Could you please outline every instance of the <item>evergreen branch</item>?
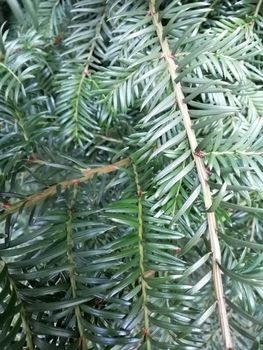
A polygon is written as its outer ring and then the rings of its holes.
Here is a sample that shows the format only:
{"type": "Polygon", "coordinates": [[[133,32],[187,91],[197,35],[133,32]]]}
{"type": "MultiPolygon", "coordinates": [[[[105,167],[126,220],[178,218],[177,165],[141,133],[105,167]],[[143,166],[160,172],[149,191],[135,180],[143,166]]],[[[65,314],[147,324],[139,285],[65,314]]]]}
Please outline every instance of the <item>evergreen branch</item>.
{"type": "Polygon", "coordinates": [[[17,120],[18,124],[22,130],[23,136],[26,142],[30,141],[29,140],[29,139],[24,123],[22,116],[18,113],[17,114],[17,120]]]}
{"type": "Polygon", "coordinates": [[[130,163],[129,157],[124,159],[113,164],[107,165],[93,169],[81,169],[84,176],[76,179],[76,178],[70,180],[66,180],[59,183],[50,187],[39,193],[31,195],[15,204],[10,206],[6,208],[5,212],[0,217],[2,219],[8,215],[16,212],[25,207],[30,207],[35,205],[39,203],[56,194],[58,187],[65,189],[71,186],[80,184],[87,181],[92,179],[96,175],[108,174],[117,170],[121,167],[127,167],[130,163]]]}
{"type": "MultiPolygon", "coordinates": [[[[69,216],[69,218],[66,224],[67,238],[67,254],[69,262],[71,266],[69,269],[70,287],[71,285],[72,294],[72,296],[75,300],[77,297],[77,288],[75,275],[75,266],[72,249],[73,245],[73,239],[72,235],[73,231],[72,224],[72,209],[76,195],[76,187],[74,187],[74,194],[72,202],[68,212],[69,216]]],[[[77,323],[77,326],[80,338],[80,345],[82,350],[87,350],[88,348],[88,340],[85,335],[84,331],[80,305],[76,305],[74,308],[75,315],[77,323]]]]}
{"type": "Polygon", "coordinates": [[[139,260],[141,276],[142,293],[144,313],[144,336],[146,340],[146,350],[151,350],[151,343],[149,337],[149,318],[148,314],[149,312],[147,306],[147,290],[148,286],[146,281],[145,280],[144,257],[143,234],[143,224],[142,213],[143,215],[142,208],[142,199],[143,193],[140,186],[139,181],[137,169],[135,164],[133,164],[133,169],[135,176],[135,180],[137,192],[138,204],[138,229],[139,251],[139,256],[140,254],[139,260]]]}
{"type": "Polygon", "coordinates": [[[94,53],[96,46],[96,41],[100,33],[104,18],[105,18],[105,14],[103,14],[100,19],[96,26],[94,39],[92,43],[91,48],[90,50],[86,61],[85,70],[88,70],[91,60],[92,56],[94,53]]]}
{"type": "MultiPolygon", "coordinates": [[[[167,40],[164,36],[164,29],[162,24],[159,19],[159,15],[156,9],[155,0],[150,0],[150,11],[159,40],[163,56],[167,62],[170,75],[173,85],[176,97],[176,101],[181,112],[188,139],[196,166],[196,168],[203,193],[204,203],[207,211],[212,206],[212,196],[209,184],[208,183],[208,176],[203,159],[195,153],[198,145],[195,133],[193,129],[187,104],[184,101],[184,96],[180,82],[176,83],[177,73],[177,66],[167,40]]],[[[222,277],[219,265],[221,261],[221,252],[217,232],[216,221],[214,212],[207,212],[208,231],[211,244],[212,258],[213,262],[212,265],[215,291],[218,303],[219,317],[221,325],[225,346],[229,350],[234,348],[231,334],[229,324],[224,296],[222,277]]]]}
{"type": "Polygon", "coordinates": [[[57,0],[53,6],[52,5],[52,10],[51,12],[49,25],[50,29],[51,32],[53,28],[51,27],[53,27],[52,22],[54,21],[56,8],[58,7],[61,2],[59,1],[61,0],[57,0]]]}
{"type": "Polygon", "coordinates": [[[79,118],[78,120],[79,112],[79,105],[80,99],[83,83],[85,79],[85,74],[82,74],[82,76],[79,83],[76,95],[76,97],[74,109],[73,119],[75,122],[75,126],[74,135],[77,139],[78,138],[79,126],[79,118]]]}
{"type": "Polygon", "coordinates": [[[27,349],[29,350],[33,350],[34,348],[33,341],[33,337],[30,326],[27,320],[25,308],[23,304],[23,302],[16,287],[16,285],[14,281],[9,274],[8,269],[7,270],[7,277],[9,281],[11,287],[14,291],[17,299],[19,302],[21,306],[20,315],[21,315],[22,325],[23,330],[25,334],[26,338],[27,349]]]}
{"type": "Polygon", "coordinates": [[[96,40],[100,32],[103,20],[105,16],[106,15],[103,15],[100,20],[97,24],[95,34],[95,36],[90,49],[84,68],[81,79],[78,86],[76,97],[73,119],[74,119],[76,123],[75,132],[75,137],[78,137],[79,122],[78,120],[79,110],[80,98],[83,84],[86,77],[90,75],[89,68],[90,62],[93,54],[96,47],[96,40]]]}
{"type": "Polygon", "coordinates": [[[90,75],[89,68],[90,62],[96,46],[96,40],[98,36],[101,29],[102,24],[104,17],[105,16],[102,16],[96,27],[96,29],[95,36],[90,49],[84,68],[78,87],[77,91],[75,104],[74,109],[73,120],[76,122],[75,127],[74,136],[78,139],[79,123],[80,125],[78,117],[79,115],[80,98],[83,86],[83,84],[86,78],[90,75]]]}
{"type": "Polygon", "coordinates": [[[254,156],[262,156],[263,154],[263,152],[244,151],[235,150],[233,151],[221,151],[204,152],[204,155],[213,155],[217,156],[224,155],[237,155],[254,156]]]}
{"type": "MultiPolygon", "coordinates": [[[[67,86],[67,94],[72,97],[71,100],[71,109],[68,108],[68,98],[61,98],[58,107],[59,114],[61,115],[61,121],[65,128],[66,133],[70,135],[67,142],[75,139],[83,146],[82,140],[90,141],[89,137],[93,138],[94,136],[90,130],[98,129],[96,119],[89,115],[91,109],[95,109],[89,107],[89,96],[91,83],[95,83],[91,76],[91,72],[89,68],[93,61],[94,53],[97,47],[101,34],[100,34],[105,15],[99,16],[99,18],[96,27],[92,31],[93,34],[90,46],[87,53],[85,53],[85,58],[83,64],[81,64],[81,74],[78,68],[77,71],[66,65],[65,69],[66,76],[70,71],[69,83],[67,86]]],[[[65,94],[65,87],[62,83],[60,93],[61,93],[60,97],[65,94]]]]}
{"type": "Polygon", "coordinates": [[[9,73],[19,84],[19,85],[23,86],[23,83],[22,82],[16,74],[6,65],[0,62],[0,67],[2,67],[9,72],[9,73]]]}

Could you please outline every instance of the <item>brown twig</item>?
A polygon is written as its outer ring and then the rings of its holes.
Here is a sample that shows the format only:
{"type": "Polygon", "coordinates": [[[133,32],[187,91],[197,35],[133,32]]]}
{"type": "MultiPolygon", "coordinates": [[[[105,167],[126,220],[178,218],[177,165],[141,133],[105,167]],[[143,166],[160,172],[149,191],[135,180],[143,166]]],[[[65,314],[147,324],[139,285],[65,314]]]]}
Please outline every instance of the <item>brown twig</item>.
{"type": "Polygon", "coordinates": [[[81,177],[63,181],[55,185],[53,185],[43,191],[39,193],[34,194],[6,208],[5,212],[1,215],[1,219],[7,215],[14,213],[18,211],[24,207],[29,207],[35,205],[44,200],[56,194],[57,192],[57,188],[61,186],[61,189],[65,189],[71,186],[78,185],[91,179],[96,175],[100,175],[110,173],[115,171],[122,167],[127,167],[130,163],[129,157],[124,159],[113,164],[111,164],[92,169],[83,169],[82,172],[84,176],[81,177]]]}
{"type": "MultiPolygon", "coordinates": [[[[176,101],[175,102],[180,109],[186,131],[194,160],[195,160],[196,168],[202,189],[205,207],[208,209],[212,206],[212,196],[208,181],[208,177],[203,158],[196,154],[196,150],[198,145],[195,133],[193,129],[191,120],[187,104],[184,101],[184,96],[180,82],[176,83],[177,73],[177,66],[174,60],[167,40],[164,36],[164,30],[162,24],[159,20],[159,16],[156,10],[155,4],[155,0],[150,0],[150,9],[151,13],[156,13],[152,16],[153,21],[160,43],[163,55],[167,61],[169,73],[171,78],[176,97],[176,101]]],[[[208,231],[211,245],[212,259],[213,260],[212,264],[214,287],[218,304],[219,317],[223,336],[226,350],[234,349],[234,347],[230,330],[224,297],[222,277],[219,265],[221,261],[221,252],[217,233],[215,216],[214,212],[207,212],[208,231]]]]}

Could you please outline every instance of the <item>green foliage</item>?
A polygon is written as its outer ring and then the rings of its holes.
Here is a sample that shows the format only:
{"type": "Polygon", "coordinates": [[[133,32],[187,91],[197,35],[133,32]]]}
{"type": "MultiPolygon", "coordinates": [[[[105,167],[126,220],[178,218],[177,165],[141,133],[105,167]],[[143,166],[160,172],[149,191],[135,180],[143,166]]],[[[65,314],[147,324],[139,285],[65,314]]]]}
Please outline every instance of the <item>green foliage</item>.
{"type": "Polygon", "coordinates": [[[149,5],[155,1],[135,0],[7,0],[12,15],[2,27],[0,38],[0,220],[0,349],[34,350],[73,349],[151,350],[164,349],[192,350],[197,349],[215,350],[224,348],[213,276],[214,264],[218,264],[222,273],[225,302],[235,349],[260,349],[263,345],[263,274],[263,208],[263,140],[262,127],[263,119],[262,0],[214,1],[156,0],[156,13],[151,13],[149,5]],[[185,125],[184,114],[176,98],[177,82],[182,90],[198,146],[193,151],[185,125]],[[209,213],[215,215],[222,259],[215,262],[208,224],[209,213]],[[206,178],[213,201],[210,207],[205,206],[202,178],[206,178]],[[161,42],[165,37],[172,56],[166,58],[161,42]],[[160,37],[153,18],[158,14],[164,37],[160,37]],[[198,161],[205,163],[206,175],[199,174],[198,161]],[[174,78],[170,59],[177,68],[174,78]],[[124,159],[120,166],[108,166],[124,159]]]}

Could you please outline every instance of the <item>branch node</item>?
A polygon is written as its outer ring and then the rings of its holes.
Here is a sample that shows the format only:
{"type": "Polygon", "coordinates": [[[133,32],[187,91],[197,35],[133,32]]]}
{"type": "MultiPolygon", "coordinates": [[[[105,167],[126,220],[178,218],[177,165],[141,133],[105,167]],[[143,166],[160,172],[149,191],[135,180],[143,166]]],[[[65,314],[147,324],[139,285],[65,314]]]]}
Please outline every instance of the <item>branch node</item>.
{"type": "Polygon", "coordinates": [[[152,16],[156,15],[156,12],[154,11],[148,11],[147,14],[147,16],[152,16]]]}
{"type": "Polygon", "coordinates": [[[143,336],[146,337],[150,335],[150,332],[148,328],[144,328],[143,331],[143,336]]]}
{"type": "Polygon", "coordinates": [[[200,158],[204,158],[205,154],[206,153],[201,150],[196,150],[194,154],[196,154],[194,155],[200,158]]]}
{"type": "Polygon", "coordinates": [[[72,182],[73,185],[79,185],[81,181],[79,180],[81,179],[73,179],[72,182]]]}
{"type": "Polygon", "coordinates": [[[86,67],[85,66],[83,73],[83,74],[85,77],[89,77],[91,74],[90,70],[86,67]]]}

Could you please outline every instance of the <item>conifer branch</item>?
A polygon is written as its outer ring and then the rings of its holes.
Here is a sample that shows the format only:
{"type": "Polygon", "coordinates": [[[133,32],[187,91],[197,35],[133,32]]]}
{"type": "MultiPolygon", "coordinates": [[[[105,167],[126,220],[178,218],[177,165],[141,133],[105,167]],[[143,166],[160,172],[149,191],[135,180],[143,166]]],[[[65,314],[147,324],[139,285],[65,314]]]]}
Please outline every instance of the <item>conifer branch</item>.
{"type": "Polygon", "coordinates": [[[33,350],[34,349],[33,340],[33,335],[31,330],[30,325],[27,319],[26,311],[25,309],[23,300],[21,298],[16,286],[15,282],[10,275],[6,265],[5,265],[7,276],[7,278],[9,282],[12,289],[13,293],[15,293],[17,299],[20,304],[21,309],[20,310],[20,314],[22,323],[22,327],[25,334],[26,340],[27,349],[29,350],[33,350]]]}
{"type": "Polygon", "coordinates": [[[254,156],[262,156],[263,154],[263,152],[249,151],[233,150],[235,151],[218,151],[204,152],[204,155],[213,155],[217,156],[226,155],[235,155],[254,156]]]}
{"type": "MultiPolygon", "coordinates": [[[[75,264],[73,252],[73,242],[72,211],[72,207],[74,204],[73,202],[70,207],[68,213],[69,217],[67,223],[66,222],[67,240],[67,254],[69,262],[71,266],[69,269],[69,276],[71,289],[72,293],[72,297],[75,299],[77,298],[77,294],[76,273],[75,264]]],[[[81,350],[87,350],[88,348],[88,339],[87,339],[84,331],[83,322],[82,318],[80,305],[76,305],[74,308],[74,311],[76,319],[76,323],[80,339],[80,343],[79,346],[81,350]]],[[[74,199],[75,201],[75,196],[76,192],[74,194],[74,199]]]]}
{"type": "MultiPolygon", "coordinates": [[[[188,139],[195,162],[199,180],[202,187],[202,189],[205,207],[208,211],[212,204],[212,196],[208,180],[208,176],[203,159],[195,153],[198,145],[195,133],[192,124],[187,104],[184,101],[184,96],[180,82],[176,83],[177,73],[177,66],[174,60],[174,56],[169,46],[167,38],[164,37],[164,29],[162,24],[159,19],[159,15],[156,8],[155,0],[150,0],[150,11],[159,40],[162,52],[162,56],[166,59],[169,72],[172,82],[176,99],[175,103],[177,104],[181,112],[188,139]]],[[[212,257],[212,264],[214,284],[215,291],[218,304],[219,317],[226,350],[234,349],[234,347],[230,330],[225,301],[224,296],[222,277],[221,271],[219,265],[221,262],[221,253],[217,231],[215,213],[213,212],[207,212],[208,231],[211,245],[212,257]]]]}
{"type": "Polygon", "coordinates": [[[82,183],[92,179],[96,175],[108,174],[117,170],[122,167],[127,167],[130,163],[129,157],[124,159],[113,164],[111,164],[92,169],[83,169],[82,172],[84,176],[81,177],[63,181],[48,188],[41,192],[29,196],[13,205],[6,207],[5,211],[0,217],[2,220],[6,216],[14,213],[18,211],[22,208],[29,207],[33,206],[56,194],[59,186],[62,190],[74,185],[78,185],[82,183]]]}
{"type": "Polygon", "coordinates": [[[138,229],[139,251],[139,256],[140,254],[139,260],[141,276],[142,297],[143,301],[143,313],[144,327],[143,334],[146,340],[146,350],[151,350],[151,343],[149,337],[149,319],[147,303],[147,287],[148,289],[147,283],[145,280],[144,258],[143,233],[143,221],[142,217],[143,213],[142,204],[142,192],[141,187],[139,183],[139,179],[137,170],[135,164],[133,164],[133,167],[137,192],[138,204],[138,229]]]}

